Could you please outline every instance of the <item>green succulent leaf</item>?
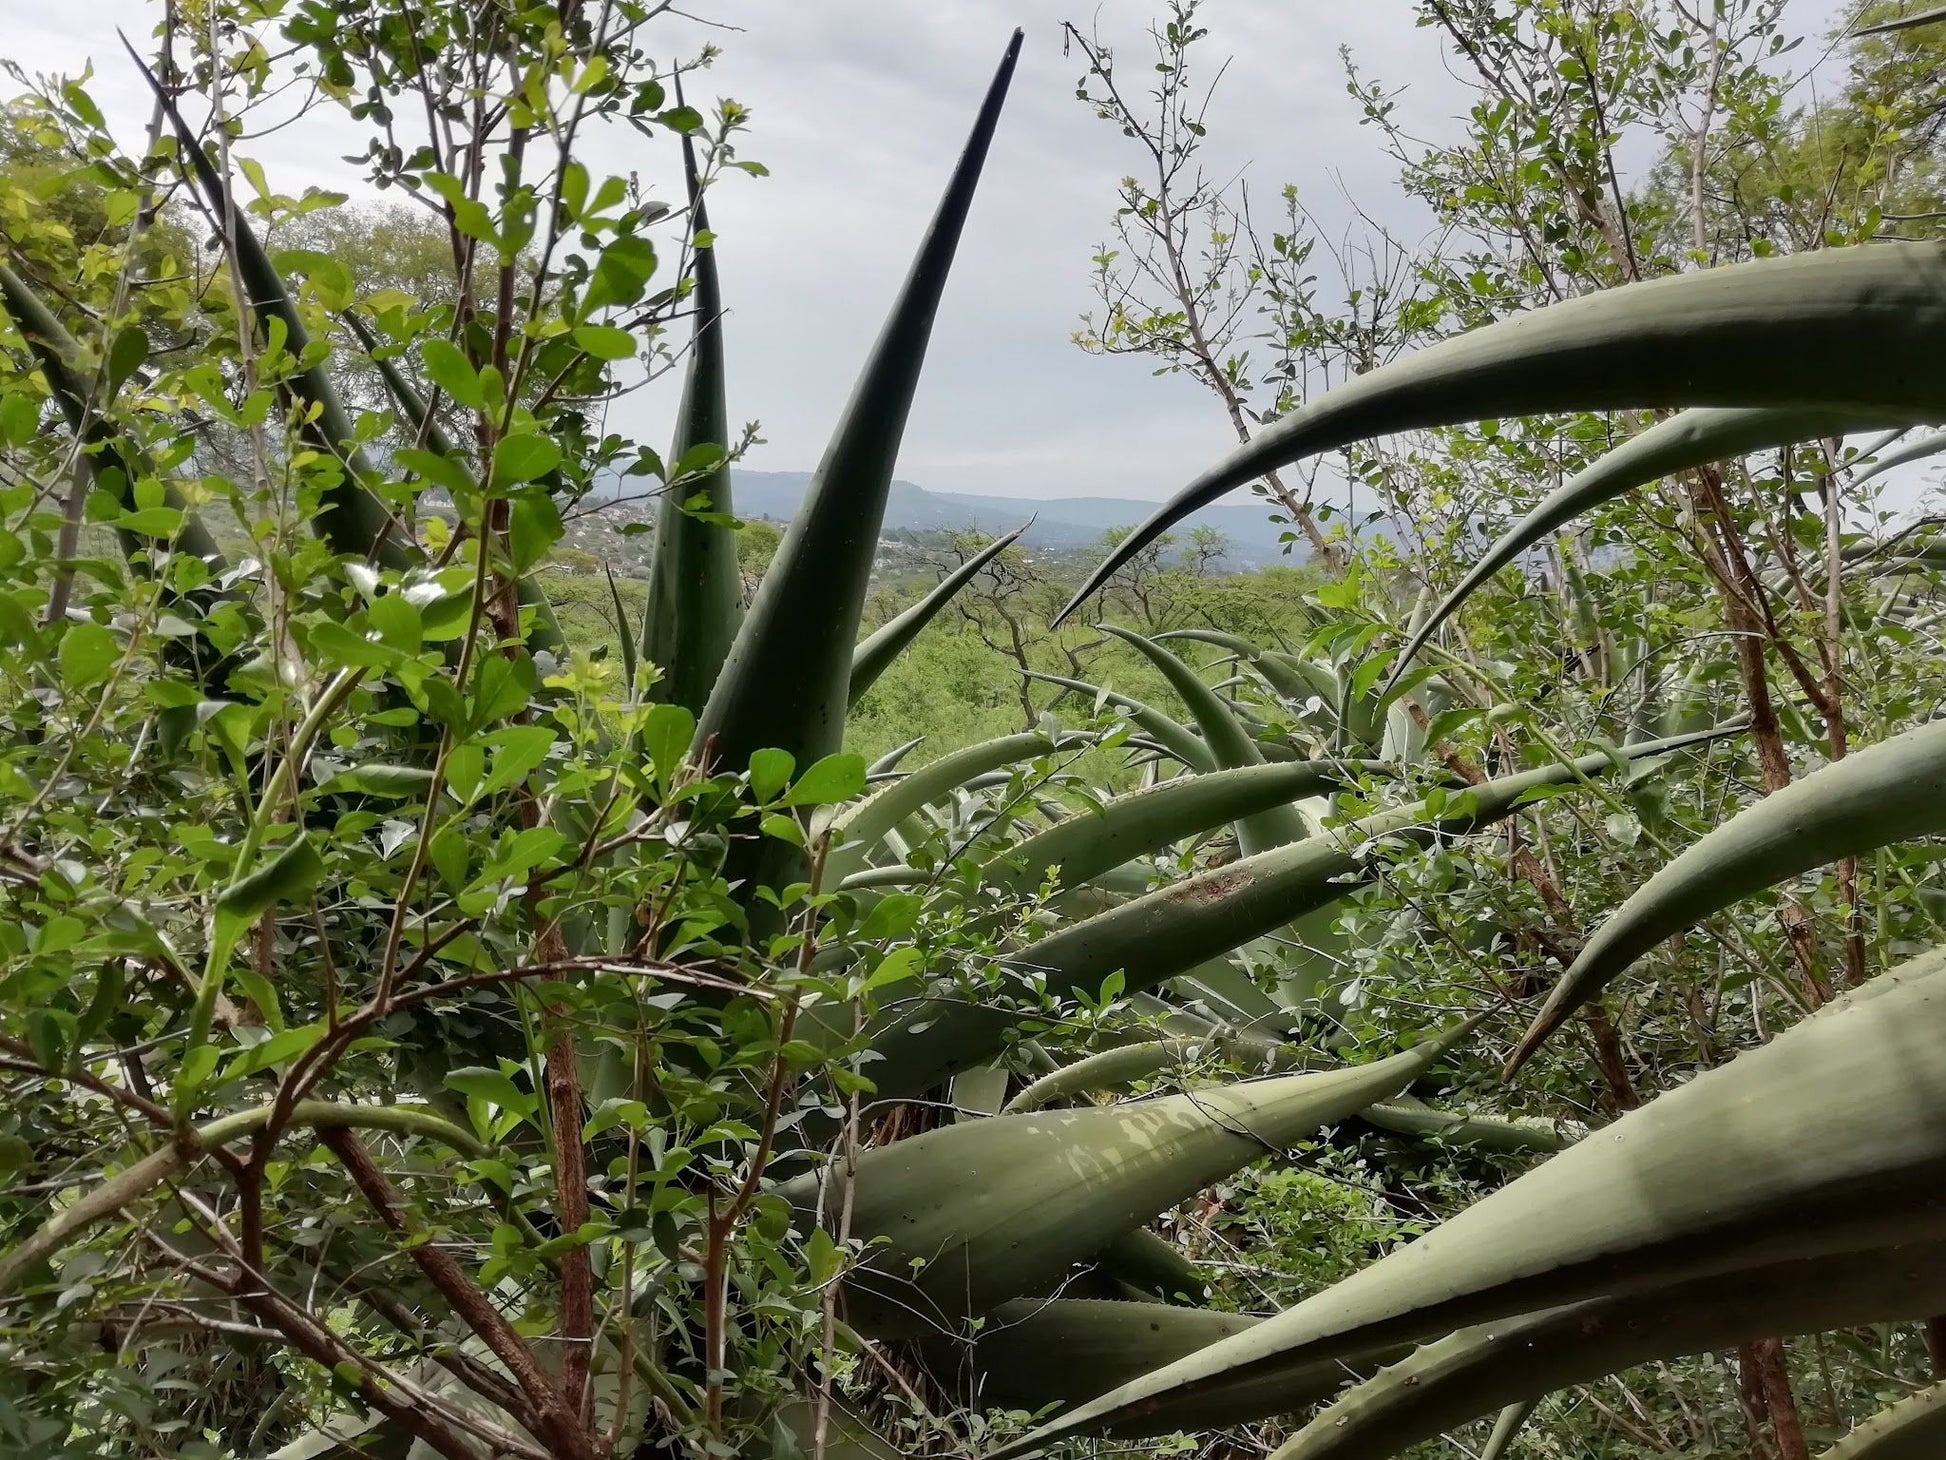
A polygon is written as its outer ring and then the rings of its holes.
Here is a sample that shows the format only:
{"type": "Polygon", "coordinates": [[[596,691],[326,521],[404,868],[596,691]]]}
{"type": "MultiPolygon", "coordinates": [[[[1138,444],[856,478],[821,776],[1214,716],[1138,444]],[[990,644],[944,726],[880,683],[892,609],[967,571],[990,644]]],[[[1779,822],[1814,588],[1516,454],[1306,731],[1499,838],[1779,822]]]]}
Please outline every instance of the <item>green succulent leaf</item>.
{"type": "MultiPolygon", "coordinates": [[[[1254,1329],[1113,1392],[998,1452],[997,1458],[1040,1448],[1057,1435],[1116,1420],[1161,1398],[1289,1371],[1538,1309],[1626,1296],[1750,1269],[1937,1240],[1934,1194],[1946,1167],[1946,954],[1936,949],[1819,1011],[1766,1046],[1717,1067],[1565,1151],[1412,1243],[1254,1329]]],[[[1468,1389],[1467,1403],[1487,1408],[1532,1394],[1468,1389]]],[[[1674,1304],[1671,1312],[1706,1315],[1711,1304],[1674,1304]]],[[[1776,1289],[1801,1302],[1818,1289],[1776,1289]]]]}
{"type": "Polygon", "coordinates": [[[1750,895],[1803,872],[1883,846],[1946,831],[1946,721],[1936,721],[1857,751],[1764,798],[1706,834],[1653,876],[1599,928],[1551,992],[1509,1065],[1515,1069],[1577,1008],[1662,941],[1750,895]]]}
{"type": "Polygon", "coordinates": [[[1851,415],[1865,421],[1921,423],[1946,413],[1946,387],[1929,365],[1946,341],[1946,249],[1923,243],[1831,249],[1659,279],[1576,298],[1456,336],[1340,385],[1289,414],[1190,483],[1117,545],[1062,611],[1063,619],[1097,592],[1107,578],[1173,524],[1269,471],[1376,436],[1462,422],[1550,412],[1700,406],[1812,410],[1851,415]]]}

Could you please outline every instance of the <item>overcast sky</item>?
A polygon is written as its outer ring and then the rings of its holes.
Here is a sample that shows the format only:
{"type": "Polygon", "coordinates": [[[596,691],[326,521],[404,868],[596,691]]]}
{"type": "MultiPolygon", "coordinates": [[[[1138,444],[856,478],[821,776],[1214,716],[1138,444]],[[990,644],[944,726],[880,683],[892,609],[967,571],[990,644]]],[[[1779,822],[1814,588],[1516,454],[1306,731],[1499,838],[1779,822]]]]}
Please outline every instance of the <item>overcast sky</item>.
{"type": "MultiPolygon", "coordinates": [[[[767,470],[810,470],[934,203],[984,86],[1013,26],[1026,28],[1024,56],[946,296],[898,474],[933,489],[1038,497],[1069,495],[1164,496],[1231,444],[1220,406],[1188,378],[1156,378],[1142,361],[1084,356],[1069,339],[1090,299],[1089,258],[1108,232],[1117,179],[1140,163],[1132,145],[1073,98],[1082,60],[1062,54],[1058,6],[1027,0],[696,0],[696,8],[730,26],[714,33],[725,54],[697,89],[735,98],[754,112],[742,153],[769,166],[768,178],[731,177],[710,194],[728,305],[732,416],[761,421],[765,438],[746,465],[767,470]]],[[[1435,33],[1415,27],[1407,0],[1210,0],[1210,57],[1235,56],[1210,116],[1212,172],[1244,169],[1260,198],[1291,182],[1327,233],[1350,226],[1349,197],[1410,241],[1424,236],[1425,222],[1397,192],[1394,169],[1346,94],[1338,48],[1348,45],[1365,75],[1404,89],[1400,111],[1418,133],[1446,134],[1467,102],[1435,33]]],[[[90,0],[55,6],[9,1],[0,50],[34,71],[77,71],[92,56],[99,78],[91,89],[126,142],[137,140],[148,110],[113,34],[119,25],[141,44],[161,10],[147,0],[90,0]]],[[[242,146],[287,194],[312,184],[356,192],[356,132],[336,118],[242,146]]],[[[1132,79],[1152,3],[1108,0],[1074,15],[1120,43],[1132,79]]],[[[674,389],[629,401],[614,424],[661,445],[674,389]]],[[[669,160],[635,157],[614,140],[592,161],[667,179],[669,160]]],[[[1819,34],[1839,0],[1792,0],[1794,27],[1819,34]]]]}

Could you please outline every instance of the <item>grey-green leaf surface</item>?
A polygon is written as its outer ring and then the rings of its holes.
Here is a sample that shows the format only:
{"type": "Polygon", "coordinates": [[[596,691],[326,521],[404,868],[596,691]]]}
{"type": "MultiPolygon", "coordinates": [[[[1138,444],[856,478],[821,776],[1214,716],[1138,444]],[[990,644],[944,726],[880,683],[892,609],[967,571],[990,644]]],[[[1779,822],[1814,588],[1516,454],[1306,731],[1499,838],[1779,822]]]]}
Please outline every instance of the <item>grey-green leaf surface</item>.
{"type": "Polygon", "coordinates": [[[1185,838],[1215,830],[1233,821],[1328,790],[1366,773],[1381,774],[1390,768],[1380,761],[1314,760],[1252,765],[1182,777],[1078,811],[994,858],[988,876],[1009,885],[1035,885],[1051,869],[1063,886],[1076,886],[1102,875],[1136,857],[1157,851],[1185,838]],[[1017,864],[1017,873],[1000,864],[1017,864]]]}
{"type": "MultiPolygon", "coordinates": [[[[1305,1367],[1525,1312],[1635,1293],[1771,1264],[1805,1261],[1904,1243],[1937,1242],[1937,1194],[1946,1164],[1946,952],[1937,949],[1815,1013],[1769,1045],[1715,1068],[1594,1134],[1415,1241],[1255,1329],[1111,1393],[998,1453],[1023,1454],[1062,1434],[1111,1421],[1168,1397],[1305,1367]]],[[[1475,1394],[1483,1408],[1513,1400],[1519,1393],[1475,1394]]]]}
{"type": "MultiPolygon", "coordinates": [[[[858,1162],[852,1194],[852,1234],[874,1244],[847,1282],[848,1317],[864,1331],[886,1335],[951,1331],[956,1322],[1015,1298],[1049,1293],[1069,1268],[1213,1182],[1405,1088],[1473,1027],[1468,1022],[1389,1060],[1096,1108],[1036,1111],[947,1126],[864,1153],[858,1162]]],[[[814,1220],[830,1198],[823,1172],[799,1177],[779,1189],[805,1220],[814,1220]]]]}
{"type": "MultiPolygon", "coordinates": [[[[1097,991],[1111,974],[1121,973],[1127,991],[1146,990],[1345,896],[1377,874],[1376,842],[1426,844],[1441,836],[1465,834],[1515,813],[1532,791],[1605,773],[1621,764],[1706,743],[1717,731],[1651,742],[1493,780],[1447,798],[1437,812],[1422,802],[1388,810],[1302,841],[1198,874],[1056,931],[1022,948],[1009,960],[1020,973],[1062,997],[1097,991]]],[[[916,1094],[955,1070],[991,1057],[1018,1015],[995,1003],[949,998],[921,1000],[873,1038],[872,1077],[882,1094],[916,1094]]]]}
{"type": "MultiPolygon", "coordinates": [[[[1946,1384],[1935,1384],[1916,1392],[1867,1419],[1820,1456],[1818,1460],[1935,1460],[1946,1451],[1946,1384]]],[[[1946,12],[1940,12],[1939,18],[1946,18],[1946,12]]]]}
{"type": "MultiPolygon", "coordinates": [[[[1645,1363],[1728,1348],[1754,1339],[1925,1317],[1946,1301],[1946,1245],[1934,1242],[1872,1248],[1820,1258],[1767,1264],[1481,1323],[1424,1346],[1341,1396],[1277,1452],[1274,1460],[1381,1460],[1505,1405],[1531,1405],[1547,1394],[1645,1363]]],[[[1938,1455],[1933,1448],[1870,1453],[1874,1460],[1938,1455]]],[[[1914,1427],[1940,1444],[1940,1428],[1922,1422],[1914,1427]]],[[[1863,1437],[1876,1421],[1853,1433],[1863,1437]]]]}

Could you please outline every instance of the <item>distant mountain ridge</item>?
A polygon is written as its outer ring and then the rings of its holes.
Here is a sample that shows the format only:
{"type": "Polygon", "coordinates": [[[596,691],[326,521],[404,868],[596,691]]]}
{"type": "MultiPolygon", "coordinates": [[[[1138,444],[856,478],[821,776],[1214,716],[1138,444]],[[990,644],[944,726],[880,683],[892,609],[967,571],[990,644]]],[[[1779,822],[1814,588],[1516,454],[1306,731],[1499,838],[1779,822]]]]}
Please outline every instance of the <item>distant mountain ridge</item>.
{"type": "MultiPolygon", "coordinates": [[[[1136,526],[1153,512],[1158,503],[1131,499],[1088,497],[1033,499],[931,491],[908,481],[895,480],[891,486],[884,523],[885,530],[928,530],[968,528],[995,536],[1034,520],[1024,541],[1053,551],[1091,547],[1111,528],[1136,526]]],[[[1301,543],[1287,560],[1280,535],[1291,529],[1271,521],[1268,505],[1214,505],[1194,515],[1179,532],[1198,526],[1212,526],[1225,535],[1231,547],[1226,559],[1232,567],[1254,567],[1282,561],[1301,561],[1310,554],[1301,543]]],[[[737,515],[787,520],[793,516],[812,477],[808,472],[764,472],[733,469],[732,488],[737,515]]]]}

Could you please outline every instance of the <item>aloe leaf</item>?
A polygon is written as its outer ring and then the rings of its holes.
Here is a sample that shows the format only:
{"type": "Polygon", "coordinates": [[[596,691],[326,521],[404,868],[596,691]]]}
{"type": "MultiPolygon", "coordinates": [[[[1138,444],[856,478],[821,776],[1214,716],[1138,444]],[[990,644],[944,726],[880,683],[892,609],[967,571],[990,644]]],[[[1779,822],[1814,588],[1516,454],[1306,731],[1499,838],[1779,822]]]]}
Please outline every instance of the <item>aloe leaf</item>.
{"type": "Polygon", "coordinates": [[[1287,1070],[1304,1066],[1303,1055],[1294,1049],[1218,1037],[1175,1037],[1129,1044],[1097,1053],[1055,1070],[1026,1086],[1005,1105],[1005,1113],[1019,1113],[1051,1106],[1092,1091],[1122,1088],[1163,1070],[1188,1068],[1213,1057],[1255,1057],[1263,1047],[1280,1052],[1281,1059],[1265,1062],[1265,1069],[1287,1070]]]}
{"type": "Polygon", "coordinates": [[[1894,468],[1936,455],[1946,450],[1946,432],[1937,432],[1923,437],[1885,456],[1855,476],[1849,485],[1854,488],[1894,468]]]}
{"type": "Polygon", "coordinates": [[[1930,364],[1946,342],[1946,250],[1931,243],[1889,243],[1800,254],[1633,284],[1522,314],[1451,339],[1344,383],[1278,421],[1190,483],[1119,543],[1061,612],[1062,619],[1088,600],[1108,577],[1171,525],[1270,471],[1374,436],[1476,420],[1568,411],[1700,406],[1827,410],[1879,423],[1936,419],[1946,407],[1946,387],[1930,364]]]}
{"type": "Polygon", "coordinates": [[[760,747],[782,748],[804,766],[839,749],[849,694],[851,662],[900,440],[919,377],[934,317],[1018,56],[1022,36],[1016,31],[979,110],[971,136],[900,294],[700,716],[696,743],[723,765],[740,770],[760,747]]]}
{"type": "MultiPolygon", "coordinates": [[[[1103,630],[1135,648],[1161,672],[1177,696],[1182,699],[1217,765],[1223,769],[1235,769],[1262,764],[1264,759],[1255,742],[1216,692],[1188,665],[1162,645],[1116,626],[1103,624],[1103,630]]],[[[1237,825],[1239,847],[1246,856],[1297,841],[1307,832],[1295,809],[1283,804],[1240,818],[1237,825]]]]}
{"type": "MultiPolygon", "coordinates": [[[[1415,1241],[1253,1330],[1125,1387],[1001,1450],[1003,1456],[1038,1448],[1056,1435],[1113,1420],[1158,1399],[1309,1366],[1538,1309],[1609,1299],[1768,1265],[1833,1257],[1906,1242],[1937,1243],[1936,1197],[1946,1164],[1946,949],[1937,949],[1820,1010],[1769,1044],[1702,1075],[1563,1152],[1415,1241]]],[[[1486,1408],[1533,1392],[1471,1393],[1486,1408]]],[[[1708,1305],[1680,1304],[1655,1310],[1675,1315],[1704,1311],[1708,1305]]]]}
{"type": "Polygon", "coordinates": [[[1113,705],[1150,736],[1169,754],[1192,770],[1202,772],[1216,770],[1216,762],[1208,746],[1193,732],[1163,712],[1120,692],[1062,676],[1030,671],[1028,677],[1037,681],[1053,684],[1113,705]]]}
{"type": "MultiPolygon", "coordinates": [[[[1472,1028],[1470,1021],[1388,1060],[1091,1109],[1028,1112],[949,1126],[866,1152],[858,1159],[852,1195],[852,1234],[873,1244],[846,1283],[848,1315],[860,1329],[885,1335],[933,1332],[1013,1298],[1052,1290],[1068,1269],[1214,1181],[1404,1089],[1472,1028]]],[[[778,1188],[807,1221],[824,1209],[826,1179],[843,1179],[829,1170],[800,1177],[778,1188]]]]}
{"type": "Polygon", "coordinates": [[[1788,408],[1698,409],[1684,411],[1644,430],[1591,463],[1550,494],[1510,530],[1500,537],[1408,639],[1392,668],[1389,682],[1396,683],[1421,648],[1478,588],[1557,529],[1589,511],[1636,488],[1701,465],[1799,441],[1835,436],[1887,422],[1887,416],[1788,408]]]}
{"type": "Polygon", "coordinates": [[[1145,1225],[1122,1235],[1092,1258],[1096,1270],[1140,1294],[1144,1301],[1172,1302],[1203,1297],[1208,1289],[1206,1280],[1182,1249],[1145,1225]]]}
{"type": "Polygon", "coordinates": [[[1032,521],[993,541],[953,570],[932,590],[859,643],[852,654],[847,705],[854,705],[924,627],[992,560],[1016,542],[1032,526],[1032,521]]]}
{"type": "Polygon", "coordinates": [[[1745,809],[1692,844],[1636,891],[1594,934],[1550,994],[1508,1066],[1513,1071],[1580,1006],[1660,942],[1748,896],[1798,874],[1893,843],[1946,831],[1946,721],[1936,721],[1890,738],[1828,764],[1745,809]]]}
{"type": "MultiPolygon", "coordinates": [[[[318,521],[320,533],[337,554],[374,558],[389,567],[404,569],[417,555],[401,540],[390,512],[367,485],[377,475],[358,443],[348,414],[321,360],[280,384],[279,391],[301,408],[301,436],[314,448],[337,459],[343,466],[343,479],[325,492],[325,507],[318,521]]],[[[310,337],[282,278],[233,196],[227,181],[212,164],[166,90],[131,45],[129,50],[176,132],[181,156],[193,173],[215,218],[234,243],[239,308],[251,307],[266,330],[274,319],[284,329],[284,348],[294,360],[304,356],[310,337]]]]}
{"type": "Polygon", "coordinates": [[[1035,730],[996,738],[945,755],[904,776],[867,798],[835,821],[832,830],[833,849],[826,870],[836,880],[861,870],[866,858],[906,818],[969,781],[991,771],[1059,750],[1061,741],[1035,730]]]}
{"type": "MultiPolygon", "coordinates": [[[[1946,1448],[1946,1384],[1935,1384],[1914,1393],[1865,1420],[1833,1446],[1822,1453],[1818,1460],[1935,1460],[1946,1448]]],[[[1946,18],[1945,10],[1933,18],[1946,18]]]]}
{"type": "Polygon", "coordinates": [[[1481,1451],[1480,1460],[1502,1460],[1537,1405],[1538,1401],[1513,1403],[1505,1407],[1497,1419],[1486,1445],[1481,1451]]]}
{"type": "MultiPolygon", "coordinates": [[[[1276,1460],[1366,1460],[1394,1454],[1504,1405],[1530,1406],[1549,1393],[1647,1362],[1713,1351],[1765,1337],[1924,1317],[1946,1300],[1946,1245],[1928,1242],[1753,1267],[1483,1323],[1422,1347],[1344,1394],[1276,1453],[1276,1460]]],[[[1932,1429],[1932,1447],[1891,1455],[1936,1456],[1940,1429],[1932,1429]]]]}
{"type": "Polygon", "coordinates": [[[1855,37],[1860,37],[1895,32],[1946,21],[1946,6],[1911,14],[1857,29],[1851,33],[1855,37]]]}
{"type": "MultiPolygon", "coordinates": [[[[711,518],[733,514],[722,298],[714,244],[695,250],[691,304],[694,322],[689,360],[669,462],[673,465],[700,448],[714,447],[723,454],[715,464],[679,488],[665,490],[659,505],[649,592],[641,628],[641,657],[664,671],[652,692],[655,698],[700,713],[727,658],[742,618],[741,581],[735,525],[711,518]]],[[[709,227],[691,139],[683,136],[683,156],[695,234],[709,227]]]]}
{"type": "MultiPolygon", "coordinates": [[[[1496,779],[1448,798],[1437,813],[1421,802],[1382,812],[1297,843],[1202,873],[1068,926],[1021,948],[1008,962],[1054,996],[1093,995],[1111,974],[1121,973],[1127,991],[1148,989],[1339,899],[1378,874],[1371,845],[1385,838],[1417,844],[1473,831],[1517,812],[1530,792],[1607,772],[1618,765],[1705,743],[1721,731],[1661,740],[1496,779]]],[[[872,1077],[881,1094],[916,1095],[956,1069],[991,1057],[1019,1015],[993,1001],[973,1003],[951,997],[920,1000],[872,1038],[872,1077]]]]}
{"type": "Polygon", "coordinates": [[[1098,807],[1077,812],[995,857],[987,870],[989,880],[1008,886],[1035,885],[1051,869],[1062,886],[1073,887],[1092,880],[1131,860],[1268,808],[1284,805],[1343,784],[1362,774],[1387,771],[1385,764],[1371,761],[1314,760],[1252,765],[1184,777],[1109,800],[1098,807]],[[1017,873],[1002,864],[1018,866],[1017,873]]]}
{"type": "Polygon", "coordinates": [[[1572,1145],[1586,1133],[1560,1123],[1533,1119],[1494,1119],[1443,1109],[1405,1095],[1394,1100],[1376,1103],[1361,1114],[1363,1120],[1382,1129],[1482,1151],[1504,1154],[1556,1153],[1572,1145]]]}
{"type": "Polygon", "coordinates": [[[1039,1410],[1051,1404],[1076,1404],[1191,1352],[1255,1326],[1260,1318],[1205,1309],[1136,1304],[1120,1301],[1060,1298],[1006,1302],[993,1311],[970,1340],[932,1339],[922,1347],[929,1369],[955,1396],[974,1408],[1039,1410]]]}
{"type": "MultiPolygon", "coordinates": [[[[93,408],[94,384],[82,365],[82,349],[24,278],[0,263],[0,299],[26,341],[68,426],[91,448],[80,457],[93,485],[111,488],[125,510],[134,510],[133,487],[138,480],[156,474],[143,453],[127,436],[108,425],[93,408]],[[120,474],[119,484],[104,479],[104,470],[111,467],[120,474]]],[[[175,549],[204,560],[216,573],[223,570],[223,553],[201,520],[187,509],[172,484],[164,482],[165,503],[183,513],[175,538],[175,549]]],[[[127,529],[117,531],[126,550],[144,549],[151,540],[127,529]]]]}
{"type": "Polygon", "coordinates": [[[873,779],[892,774],[905,757],[925,741],[926,737],[922,735],[897,745],[876,760],[870,763],[867,769],[868,777],[873,779]]]}

